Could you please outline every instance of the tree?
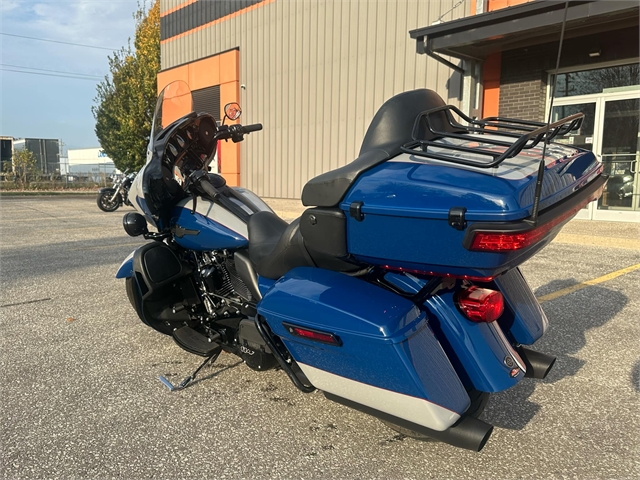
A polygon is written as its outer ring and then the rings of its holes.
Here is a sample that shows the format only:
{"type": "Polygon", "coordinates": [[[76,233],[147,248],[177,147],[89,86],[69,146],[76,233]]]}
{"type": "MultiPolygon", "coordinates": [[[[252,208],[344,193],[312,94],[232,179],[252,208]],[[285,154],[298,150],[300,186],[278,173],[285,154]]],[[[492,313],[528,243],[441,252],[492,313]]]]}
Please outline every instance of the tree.
{"type": "Polygon", "coordinates": [[[95,132],[105,153],[112,159],[119,170],[131,169],[136,170],[144,165],[155,104],[157,89],[156,77],[160,67],[160,11],[159,0],[155,0],[152,6],[147,12],[144,4],[138,4],[138,11],[133,15],[136,22],[134,49],[129,45],[109,56],[110,74],[97,87],[97,94],[92,111],[96,121],[95,132]]]}
{"type": "Polygon", "coordinates": [[[14,173],[18,182],[23,189],[26,188],[29,176],[37,171],[37,160],[35,154],[29,150],[24,149],[13,152],[12,163],[14,173]]]}

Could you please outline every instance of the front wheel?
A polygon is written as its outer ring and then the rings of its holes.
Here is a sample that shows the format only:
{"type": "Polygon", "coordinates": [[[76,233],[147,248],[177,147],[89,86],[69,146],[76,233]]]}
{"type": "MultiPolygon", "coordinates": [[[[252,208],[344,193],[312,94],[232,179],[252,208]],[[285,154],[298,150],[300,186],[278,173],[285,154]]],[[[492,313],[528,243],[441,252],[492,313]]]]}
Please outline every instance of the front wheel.
{"type": "Polygon", "coordinates": [[[105,189],[99,193],[97,200],[97,206],[103,211],[108,212],[112,212],[118,209],[120,205],[120,200],[117,196],[112,202],[111,199],[115,193],[115,189],[105,189]]]}

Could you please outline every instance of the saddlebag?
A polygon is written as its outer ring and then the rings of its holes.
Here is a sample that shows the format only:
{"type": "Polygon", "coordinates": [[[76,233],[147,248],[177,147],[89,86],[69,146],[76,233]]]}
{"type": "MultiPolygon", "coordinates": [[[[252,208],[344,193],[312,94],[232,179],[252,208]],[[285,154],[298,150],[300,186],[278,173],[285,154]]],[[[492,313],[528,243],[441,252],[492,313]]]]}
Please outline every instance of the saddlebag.
{"type": "Polygon", "coordinates": [[[317,268],[299,267],[290,271],[267,292],[258,306],[258,312],[267,322],[273,333],[279,336],[309,381],[317,388],[333,395],[441,432],[454,424],[469,407],[470,399],[463,385],[429,326],[425,314],[412,302],[388,291],[345,274],[317,268]]]}

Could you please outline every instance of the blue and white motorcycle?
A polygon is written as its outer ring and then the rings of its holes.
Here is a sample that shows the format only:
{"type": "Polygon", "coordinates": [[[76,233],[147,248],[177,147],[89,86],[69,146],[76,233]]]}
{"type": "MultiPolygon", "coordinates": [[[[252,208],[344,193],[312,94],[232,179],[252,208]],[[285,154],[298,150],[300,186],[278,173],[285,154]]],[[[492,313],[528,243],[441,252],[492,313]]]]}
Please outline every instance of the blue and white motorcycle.
{"type": "MultiPolygon", "coordinates": [[[[302,191],[302,203],[310,208],[290,224],[282,220],[259,198],[247,189],[226,186],[224,178],[207,172],[220,140],[239,142],[262,125],[218,124],[210,114],[192,112],[191,94],[185,82],[171,83],[159,96],[147,161],[130,190],[130,201],[139,212],[124,216],[124,229],[132,236],[143,235],[152,241],[134,251],[121,266],[116,277],[125,278],[128,298],[143,323],[171,337],[186,351],[205,357],[204,363],[178,386],[160,378],[172,390],[186,387],[205,364],[214,360],[222,350],[240,356],[252,370],[280,368],[303,393],[319,389],[330,399],[378,417],[399,431],[418,438],[430,438],[479,452],[494,428],[478,418],[491,393],[511,388],[525,377],[545,378],[556,358],[528,348],[547,330],[547,318],[517,267],[551,241],[566,222],[601,193],[607,179],[593,153],[550,141],[580,126],[582,114],[573,115],[550,125],[497,117],[474,121],[425,88],[393,96],[377,112],[366,134],[357,160],[310,180],[302,191]]],[[[225,106],[226,120],[236,121],[241,112],[238,103],[225,106]]]]}

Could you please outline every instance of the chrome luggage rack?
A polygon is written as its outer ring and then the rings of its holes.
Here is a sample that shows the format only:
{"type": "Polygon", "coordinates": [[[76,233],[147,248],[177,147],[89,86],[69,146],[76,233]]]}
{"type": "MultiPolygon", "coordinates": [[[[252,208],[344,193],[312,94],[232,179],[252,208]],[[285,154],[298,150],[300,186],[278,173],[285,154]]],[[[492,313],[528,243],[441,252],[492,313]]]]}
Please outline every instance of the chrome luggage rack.
{"type": "Polygon", "coordinates": [[[401,150],[406,153],[474,167],[487,168],[495,167],[507,159],[515,157],[524,149],[531,149],[541,142],[548,143],[557,136],[562,136],[581,127],[584,117],[583,113],[573,114],[551,124],[500,117],[489,117],[479,120],[471,119],[453,105],[447,105],[422,112],[415,120],[412,135],[413,141],[402,146],[401,150]],[[476,142],[479,146],[475,147],[443,141],[449,139],[476,142]],[[475,157],[486,157],[489,161],[481,161],[470,158],[464,158],[464,154],[471,154],[475,157]],[[453,118],[452,111],[468,124],[464,126],[453,118]],[[451,151],[445,153],[441,150],[451,151]]]}

